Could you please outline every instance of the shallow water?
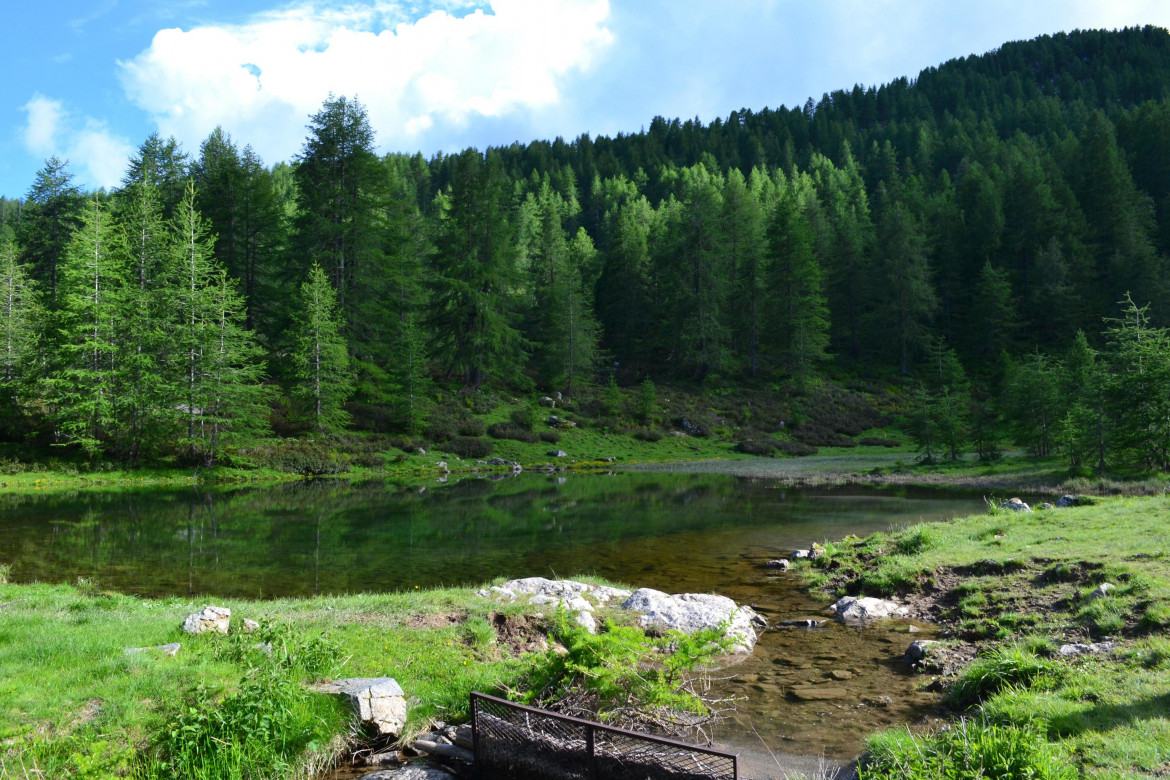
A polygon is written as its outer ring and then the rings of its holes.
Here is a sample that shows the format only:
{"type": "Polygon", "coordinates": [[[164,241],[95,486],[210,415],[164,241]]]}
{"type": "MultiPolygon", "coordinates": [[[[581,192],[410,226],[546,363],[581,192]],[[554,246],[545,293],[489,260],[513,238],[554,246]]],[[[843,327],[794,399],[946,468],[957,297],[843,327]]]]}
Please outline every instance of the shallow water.
{"type": "MultiPolygon", "coordinates": [[[[811,543],[979,511],[981,497],[941,491],[867,488],[794,489],[766,480],[709,475],[632,473],[611,475],[524,476],[500,481],[472,480],[428,487],[324,481],[231,491],[148,491],[0,497],[0,561],[12,564],[13,581],[95,579],[100,586],[145,596],[198,595],[264,598],[479,583],[498,577],[600,575],[612,580],[674,592],[717,592],[756,607],[771,624],[824,609],[801,590],[798,578],[764,569],[763,563],[811,543]]],[[[860,630],[831,623],[818,630],[782,629],[765,631],[752,657],[727,671],[719,691],[744,698],[737,714],[717,735],[717,742],[752,754],[753,776],[773,775],[772,753],[845,759],[859,752],[862,735],[884,725],[921,719],[928,714],[934,698],[920,693],[901,656],[911,639],[931,637],[931,629],[909,637],[909,622],[860,630]],[[799,702],[789,691],[809,683],[839,698],[799,702]]]]}

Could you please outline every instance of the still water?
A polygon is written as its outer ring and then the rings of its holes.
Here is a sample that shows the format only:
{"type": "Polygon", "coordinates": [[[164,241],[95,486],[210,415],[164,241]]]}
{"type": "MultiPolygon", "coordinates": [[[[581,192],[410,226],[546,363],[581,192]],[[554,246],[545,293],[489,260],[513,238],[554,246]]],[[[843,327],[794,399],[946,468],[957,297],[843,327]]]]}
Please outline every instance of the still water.
{"type": "MultiPolygon", "coordinates": [[[[599,575],[615,581],[673,592],[717,592],[753,606],[772,623],[823,611],[824,605],[804,594],[796,577],[765,570],[763,563],[812,543],[980,511],[981,497],[931,490],[862,488],[794,489],[772,481],[715,475],[630,473],[610,475],[539,476],[402,486],[378,482],[352,484],[328,480],[240,490],[141,491],[42,496],[0,496],[0,561],[12,564],[13,581],[70,581],[87,576],[106,588],[145,596],[196,595],[268,598],[482,583],[497,577],[599,575]]],[[[753,752],[767,764],[773,752],[846,758],[859,752],[861,735],[879,726],[922,718],[932,705],[900,658],[910,640],[932,636],[931,627],[910,638],[908,623],[864,630],[831,624],[819,630],[766,631],[751,658],[728,671],[721,691],[747,699],[719,736],[723,744],[753,752]],[[788,692],[793,686],[825,682],[843,692],[839,699],[796,701],[788,692]]]]}

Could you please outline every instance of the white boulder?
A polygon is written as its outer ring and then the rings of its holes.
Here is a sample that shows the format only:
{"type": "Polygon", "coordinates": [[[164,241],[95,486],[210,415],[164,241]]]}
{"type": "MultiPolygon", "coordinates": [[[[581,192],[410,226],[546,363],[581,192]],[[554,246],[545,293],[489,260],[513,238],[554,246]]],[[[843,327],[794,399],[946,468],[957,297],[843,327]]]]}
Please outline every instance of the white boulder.
{"type": "Polygon", "coordinates": [[[227,634],[229,630],[231,610],[223,607],[209,606],[199,612],[188,616],[184,621],[182,629],[188,634],[197,634],[212,632],[227,634]]]}
{"type": "Polygon", "coordinates": [[[828,611],[834,612],[837,618],[848,623],[867,622],[883,619],[906,616],[908,612],[907,608],[891,601],[870,597],[858,597],[847,596],[839,600],[830,607],[828,611]]]}
{"type": "Polygon", "coordinates": [[[643,613],[637,622],[644,628],[654,627],[667,630],[678,630],[688,634],[707,629],[723,628],[725,637],[732,640],[732,652],[751,653],[757,638],[754,624],[760,620],[755,612],[748,606],[738,606],[730,598],[712,594],[679,594],[671,595],[648,588],[641,588],[633,593],[621,606],[626,609],[643,613]]]}
{"type": "Polygon", "coordinates": [[[348,678],[312,686],[312,690],[321,693],[339,695],[347,700],[362,723],[376,730],[379,734],[397,736],[405,723],[407,707],[403,690],[393,678],[348,678]]]}

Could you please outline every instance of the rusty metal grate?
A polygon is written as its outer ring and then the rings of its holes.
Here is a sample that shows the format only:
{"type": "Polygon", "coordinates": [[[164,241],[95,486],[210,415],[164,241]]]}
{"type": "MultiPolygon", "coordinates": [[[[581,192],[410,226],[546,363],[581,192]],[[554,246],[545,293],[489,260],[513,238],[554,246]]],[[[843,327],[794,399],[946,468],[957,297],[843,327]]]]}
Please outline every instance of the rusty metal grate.
{"type": "Polygon", "coordinates": [[[691,745],[666,738],[637,733],[518,704],[472,691],[471,707],[476,773],[481,780],[496,778],[522,778],[536,780],[738,780],[738,763],[736,754],[691,745]]]}

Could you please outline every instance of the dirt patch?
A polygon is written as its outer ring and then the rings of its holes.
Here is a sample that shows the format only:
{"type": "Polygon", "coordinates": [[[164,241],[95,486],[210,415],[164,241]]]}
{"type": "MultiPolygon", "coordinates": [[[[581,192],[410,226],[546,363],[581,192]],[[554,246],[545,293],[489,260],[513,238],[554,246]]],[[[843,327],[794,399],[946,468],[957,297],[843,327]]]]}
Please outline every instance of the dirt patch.
{"type": "Polygon", "coordinates": [[[412,629],[440,629],[462,624],[467,620],[467,614],[460,612],[427,614],[413,616],[403,621],[403,626],[412,629]]]}
{"type": "Polygon", "coordinates": [[[498,642],[515,655],[533,652],[545,652],[549,647],[549,642],[545,632],[545,625],[542,620],[524,615],[508,615],[501,613],[494,613],[489,616],[490,622],[496,633],[498,642]]]}

